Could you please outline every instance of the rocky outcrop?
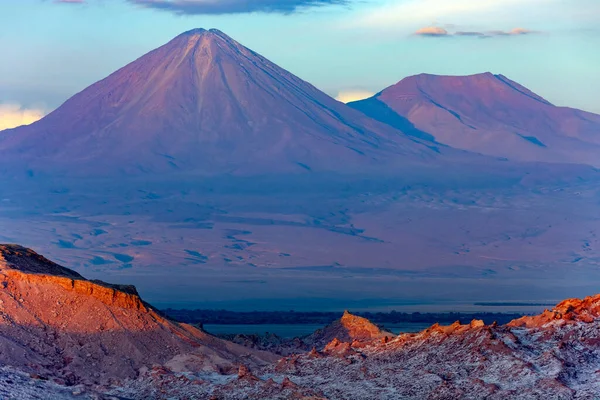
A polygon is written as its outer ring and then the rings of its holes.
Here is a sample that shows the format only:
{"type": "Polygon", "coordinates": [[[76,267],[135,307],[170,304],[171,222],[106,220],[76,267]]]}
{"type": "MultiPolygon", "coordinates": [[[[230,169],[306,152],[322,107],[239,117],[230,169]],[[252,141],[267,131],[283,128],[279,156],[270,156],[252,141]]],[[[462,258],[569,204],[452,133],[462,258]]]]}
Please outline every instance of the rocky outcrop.
{"type": "Polygon", "coordinates": [[[520,318],[506,325],[486,325],[481,321],[475,320],[468,324],[455,323],[447,326],[436,324],[419,333],[398,335],[387,341],[375,340],[351,343],[333,339],[317,357],[309,353],[282,359],[272,370],[281,376],[287,376],[300,386],[308,386],[318,390],[331,399],[353,398],[376,399],[446,399],[450,398],[487,399],[579,399],[596,398],[600,393],[600,385],[594,377],[600,369],[600,330],[599,296],[563,301],[552,310],[536,316],[520,318]]]}
{"type": "Polygon", "coordinates": [[[170,370],[212,370],[218,372],[233,372],[242,356],[250,365],[261,365],[274,360],[275,356],[265,352],[254,351],[213,337],[192,326],[168,320],[141,299],[133,286],[113,285],[98,281],[89,281],[74,271],[61,267],[30,250],[15,245],[0,245],[0,363],[21,368],[41,376],[49,377],[63,384],[104,384],[137,377],[141,367],[150,367],[155,364],[167,365],[170,370]]]}
{"type": "Polygon", "coordinates": [[[376,325],[365,318],[353,315],[346,310],[341,318],[322,329],[318,330],[313,334],[303,339],[303,342],[310,348],[314,347],[321,349],[334,340],[346,343],[359,342],[369,342],[373,340],[393,337],[392,333],[383,331],[376,325]]]}
{"type": "Polygon", "coordinates": [[[510,327],[542,328],[547,324],[553,322],[571,323],[578,322],[591,323],[596,321],[600,316],[600,295],[596,295],[587,297],[583,299],[568,299],[561,302],[552,310],[545,310],[542,314],[534,316],[526,316],[508,323],[510,327]]]}
{"type": "Polygon", "coordinates": [[[35,285],[53,284],[61,286],[67,290],[71,290],[82,295],[91,296],[101,301],[105,304],[120,307],[147,310],[139,296],[135,287],[131,285],[123,285],[111,284],[98,280],[87,280],[77,272],[61,266],[36,253],[32,250],[18,245],[0,245],[0,276],[5,278],[1,285],[10,292],[10,284],[17,281],[35,285]]]}
{"type": "MultiPolygon", "coordinates": [[[[173,322],[161,316],[132,290],[122,291],[112,285],[87,281],[73,271],[62,269],[29,250],[13,246],[0,246],[1,261],[0,266],[0,363],[16,367],[29,375],[4,369],[0,374],[17,378],[21,387],[10,388],[28,394],[27,384],[48,389],[49,395],[64,393],[106,393],[113,396],[138,400],[171,398],[246,399],[441,399],[457,398],[474,399],[592,399],[600,395],[600,382],[595,378],[600,368],[600,296],[566,300],[541,315],[521,318],[504,325],[486,325],[477,319],[468,324],[434,325],[419,333],[392,336],[368,321],[345,312],[341,319],[308,337],[319,346],[276,361],[274,355],[243,347],[211,336],[192,326],[173,322]],[[82,384],[70,390],[65,386],[82,384]]],[[[0,382],[0,392],[7,390],[6,382],[0,382]]]]}

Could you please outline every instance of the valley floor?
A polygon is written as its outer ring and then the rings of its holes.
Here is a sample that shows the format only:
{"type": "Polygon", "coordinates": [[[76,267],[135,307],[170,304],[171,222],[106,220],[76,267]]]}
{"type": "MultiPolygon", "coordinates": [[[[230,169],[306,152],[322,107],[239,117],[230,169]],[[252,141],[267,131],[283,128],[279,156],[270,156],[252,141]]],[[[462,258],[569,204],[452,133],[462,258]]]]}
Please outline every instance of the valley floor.
{"type": "MultiPolygon", "coordinates": [[[[484,309],[473,303],[552,303],[562,298],[594,294],[600,275],[600,217],[596,211],[600,187],[593,183],[529,188],[499,187],[460,189],[384,185],[380,188],[352,187],[328,191],[321,188],[276,191],[267,194],[237,187],[232,191],[191,187],[174,189],[160,184],[111,188],[42,183],[37,187],[4,185],[0,200],[0,241],[23,243],[90,277],[135,284],[146,299],[161,308],[210,308],[240,310],[336,310],[461,311],[472,312],[484,309]]],[[[539,308],[501,309],[497,311],[533,312],[539,308]]]]}

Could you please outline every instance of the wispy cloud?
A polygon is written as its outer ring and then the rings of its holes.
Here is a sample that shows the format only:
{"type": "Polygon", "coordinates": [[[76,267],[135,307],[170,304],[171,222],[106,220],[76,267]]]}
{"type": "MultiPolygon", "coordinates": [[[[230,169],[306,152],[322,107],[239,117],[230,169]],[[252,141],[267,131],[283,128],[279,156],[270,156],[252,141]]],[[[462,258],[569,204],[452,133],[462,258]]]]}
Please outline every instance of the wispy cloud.
{"type": "Polygon", "coordinates": [[[520,36],[540,33],[540,32],[524,28],[515,28],[509,31],[498,30],[494,30],[482,32],[476,31],[462,31],[450,32],[444,28],[433,26],[430,26],[421,28],[414,32],[414,35],[426,37],[465,37],[488,38],[500,36],[510,37],[511,36],[520,36]]]}
{"type": "Polygon", "coordinates": [[[28,125],[44,117],[46,113],[43,109],[35,108],[22,108],[19,104],[9,103],[4,104],[0,104],[0,130],[8,129],[23,125],[28,125]]]}
{"type": "MultiPolygon", "coordinates": [[[[173,13],[179,15],[193,15],[210,14],[214,15],[252,13],[268,13],[291,14],[304,9],[334,5],[345,5],[349,4],[351,0],[123,0],[127,2],[143,8],[154,9],[173,13]]],[[[55,0],[56,3],[74,4],[91,3],[98,0],[55,0]]]]}
{"type": "Polygon", "coordinates": [[[406,0],[401,2],[388,1],[370,11],[363,13],[357,17],[356,24],[374,28],[385,29],[398,26],[399,23],[413,23],[417,21],[450,21],[458,19],[479,17],[486,16],[488,20],[493,13],[500,12],[506,13],[506,9],[516,9],[525,7],[549,5],[557,0],[406,0]]]}

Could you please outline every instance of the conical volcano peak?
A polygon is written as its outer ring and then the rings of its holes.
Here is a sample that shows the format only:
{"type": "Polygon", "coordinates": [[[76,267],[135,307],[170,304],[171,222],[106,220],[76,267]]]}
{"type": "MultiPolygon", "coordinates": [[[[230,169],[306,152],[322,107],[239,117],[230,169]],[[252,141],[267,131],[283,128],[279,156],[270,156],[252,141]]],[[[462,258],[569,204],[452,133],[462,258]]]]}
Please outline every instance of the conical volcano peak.
{"type": "Polygon", "coordinates": [[[190,30],[181,34],[171,41],[169,48],[175,52],[185,49],[185,55],[191,55],[200,50],[196,55],[203,55],[205,60],[212,60],[220,53],[229,53],[229,55],[240,53],[247,53],[246,49],[240,44],[221,31],[216,29],[205,30],[201,28],[190,30]]]}
{"type": "Polygon", "coordinates": [[[196,28],[186,31],[179,35],[180,36],[188,36],[201,35],[207,33],[205,32],[209,32],[205,29],[203,28],[196,28]]]}
{"type": "Polygon", "coordinates": [[[206,30],[208,29],[200,28],[196,28],[183,32],[180,36],[186,35],[188,36],[192,35],[211,34],[225,35],[223,32],[218,29],[213,28],[206,30]]]}
{"type": "Polygon", "coordinates": [[[177,36],[175,39],[180,38],[193,38],[197,39],[202,38],[214,39],[218,38],[226,40],[232,42],[236,42],[223,32],[217,29],[211,29],[207,30],[203,28],[194,28],[196,29],[189,30],[177,36]]]}
{"type": "MultiPolygon", "coordinates": [[[[423,157],[438,157],[437,153],[426,145],[405,137],[391,127],[376,122],[344,105],[216,29],[194,29],[183,33],[69,99],[65,104],[35,125],[14,130],[0,139],[0,153],[14,155],[15,171],[27,161],[28,169],[41,168],[66,173],[77,170],[89,174],[111,174],[165,173],[189,171],[205,174],[251,174],[274,170],[276,164],[278,173],[303,173],[336,170],[354,172],[367,166],[375,168],[397,162],[396,154],[410,155],[411,162],[420,163],[423,157]],[[18,149],[24,149],[31,162],[25,160],[18,149]],[[52,158],[50,163],[41,164],[41,157],[52,158]]],[[[0,165],[8,162],[3,156],[0,165]]]]}

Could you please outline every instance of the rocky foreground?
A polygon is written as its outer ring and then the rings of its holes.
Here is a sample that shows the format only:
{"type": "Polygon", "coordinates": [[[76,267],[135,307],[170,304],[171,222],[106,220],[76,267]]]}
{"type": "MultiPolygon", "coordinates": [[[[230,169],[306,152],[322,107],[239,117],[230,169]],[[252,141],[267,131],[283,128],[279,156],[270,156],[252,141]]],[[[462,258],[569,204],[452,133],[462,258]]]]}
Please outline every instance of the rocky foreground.
{"type": "Polygon", "coordinates": [[[141,300],[134,287],[87,280],[75,272],[60,266],[25,248],[12,245],[0,245],[0,397],[10,399],[369,399],[533,399],[591,399],[600,398],[600,296],[567,300],[538,316],[522,318],[501,326],[474,321],[467,325],[433,326],[423,332],[396,336],[382,331],[365,319],[345,313],[341,319],[307,337],[290,342],[247,343],[251,348],[214,337],[193,326],[170,321],[141,300]]]}

